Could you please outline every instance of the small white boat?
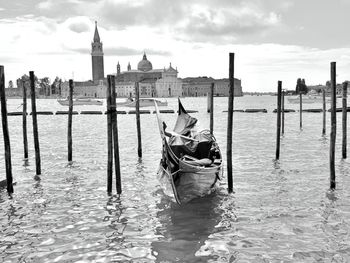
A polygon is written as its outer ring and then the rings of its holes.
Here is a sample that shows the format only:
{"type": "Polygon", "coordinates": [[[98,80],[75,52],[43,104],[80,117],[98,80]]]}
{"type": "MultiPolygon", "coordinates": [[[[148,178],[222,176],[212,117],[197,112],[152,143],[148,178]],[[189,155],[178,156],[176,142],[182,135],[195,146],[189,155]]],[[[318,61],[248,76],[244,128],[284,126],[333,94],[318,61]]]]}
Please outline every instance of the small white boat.
{"type": "Polygon", "coordinates": [[[133,99],[129,97],[130,98],[117,98],[116,101],[116,105],[119,106],[124,106],[133,102],[134,101],[133,99]]]}
{"type": "MultiPolygon", "coordinates": [[[[79,105],[103,105],[103,101],[101,100],[94,99],[94,98],[83,97],[81,98],[77,98],[73,99],[73,104],[74,106],[79,105]]],[[[64,106],[69,106],[69,99],[67,98],[65,99],[57,99],[58,103],[64,106]]]]}
{"type": "MultiPolygon", "coordinates": [[[[156,102],[157,106],[168,106],[168,105],[167,101],[162,101],[152,98],[141,98],[139,99],[140,105],[139,103],[140,107],[143,107],[154,106],[156,102]]],[[[130,107],[136,107],[136,100],[135,100],[131,102],[123,105],[123,106],[130,107]]]]}

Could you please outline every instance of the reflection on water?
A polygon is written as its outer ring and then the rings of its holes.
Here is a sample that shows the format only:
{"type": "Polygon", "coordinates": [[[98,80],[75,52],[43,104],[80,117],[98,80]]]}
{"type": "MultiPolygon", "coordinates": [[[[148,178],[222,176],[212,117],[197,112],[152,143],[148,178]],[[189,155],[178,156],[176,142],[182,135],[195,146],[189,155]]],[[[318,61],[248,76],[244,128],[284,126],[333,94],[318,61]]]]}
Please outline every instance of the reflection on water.
{"type": "MultiPolygon", "coordinates": [[[[123,192],[120,197],[115,195],[115,178],[113,182],[113,195],[108,196],[106,192],[106,173],[107,157],[106,118],[102,116],[73,115],[73,163],[67,165],[67,116],[38,116],[42,170],[41,180],[35,180],[35,154],[33,141],[29,140],[29,157],[27,165],[23,167],[22,117],[8,117],[14,179],[17,183],[12,199],[6,194],[6,188],[0,191],[0,262],[167,262],[350,262],[350,159],[341,159],[341,140],[337,139],[336,152],[336,172],[337,190],[329,192],[329,124],[326,136],[322,136],[322,114],[310,113],[303,114],[303,131],[299,129],[299,112],[285,114],[285,132],[281,142],[280,159],[275,161],[276,131],[276,114],[271,112],[276,106],[276,96],[247,96],[235,99],[235,109],[266,108],[269,113],[249,114],[234,112],[233,155],[233,172],[234,194],[228,196],[225,174],[219,183],[217,192],[210,196],[179,207],[162,194],[156,174],[161,156],[161,143],[155,114],[142,115],[141,124],[143,156],[140,160],[137,156],[137,140],[135,115],[120,115],[118,119],[120,163],[123,192]]],[[[222,152],[226,152],[226,134],[227,114],[221,111],[227,110],[227,98],[215,97],[214,132],[222,152]]],[[[184,98],[182,102],[186,108],[199,110],[194,116],[199,119],[201,128],[208,128],[210,118],[206,111],[206,98],[184,98]]],[[[37,109],[55,111],[63,109],[55,100],[38,100],[37,109]]],[[[164,118],[171,128],[176,120],[176,114],[164,114],[164,118]]],[[[5,177],[4,155],[0,155],[0,177],[5,177]]],[[[15,111],[20,100],[8,100],[10,111],[15,111]]],[[[171,109],[177,110],[177,99],[169,98],[168,102],[171,109]]],[[[105,111],[105,107],[83,107],[76,110],[96,110],[105,111]]],[[[28,138],[32,138],[32,130],[28,128],[28,138]]],[[[287,107],[298,109],[298,104],[287,107]]],[[[0,142],[0,153],[5,152],[0,142]]],[[[337,138],[342,138],[339,128],[337,138]]],[[[341,124],[341,115],[337,115],[341,124]]]]}
{"type": "Polygon", "coordinates": [[[156,262],[207,262],[211,255],[203,256],[196,256],[197,252],[212,233],[215,232],[215,227],[220,220],[221,211],[218,209],[219,197],[214,193],[209,196],[201,199],[196,199],[189,203],[180,206],[166,198],[162,198],[161,202],[157,206],[158,210],[157,215],[161,226],[157,227],[157,234],[162,236],[159,241],[152,242],[152,250],[156,252],[155,254],[157,258],[156,262]]]}

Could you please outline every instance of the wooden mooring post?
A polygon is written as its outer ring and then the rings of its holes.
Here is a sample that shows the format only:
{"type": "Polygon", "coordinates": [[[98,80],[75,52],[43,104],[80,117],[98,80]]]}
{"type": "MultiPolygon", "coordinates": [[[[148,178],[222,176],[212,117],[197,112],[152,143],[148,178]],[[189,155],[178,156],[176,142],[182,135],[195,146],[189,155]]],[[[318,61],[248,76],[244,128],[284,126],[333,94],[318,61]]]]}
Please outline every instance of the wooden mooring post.
{"type": "Polygon", "coordinates": [[[68,162],[71,163],[72,163],[72,122],[73,104],[73,92],[74,86],[73,81],[71,78],[69,81],[69,102],[68,121],[68,132],[67,136],[68,142],[68,162]]]}
{"type": "Polygon", "coordinates": [[[300,116],[300,129],[302,129],[302,94],[300,91],[299,95],[300,101],[300,106],[299,110],[300,116]]]}
{"type": "Polygon", "coordinates": [[[335,189],[336,187],[335,163],[335,154],[336,132],[336,62],[331,62],[331,124],[330,145],[330,189],[335,189]]]}
{"type": "Polygon", "coordinates": [[[326,102],[325,89],[322,89],[323,106],[323,122],[322,135],[324,136],[326,133],[326,102]]]}
{"type": "Polygon", "coordinates": [[[137,81],[135,84],[136,106],[136,117],[137,131],[138,149],[138,157],[141,158],[142,156],[142,148],[141,133],[140,116],[140,109],[139,92],[139,84],[137,81]]]}
{"type": "Polygon", "coordinates": [[[276,141],[276,160],[279,160],[280,152],[280,141],[281,123],[281,101],[282,85],[282,81],[278,81],[278,85],[277,100],[277,124],[276,141]]]}
{"type": "Polygon", "coordinates": [[[29,71],[30,79],[31,96],[32,116],[33,125],[34,145],[35,150],[36,170],[36,175],[41,175],[41,168],[40,149],[39,144],[38,129],[37,120],[36,105],[35,86],[34,71],[29,71]]]}
{"type": "Polygon", "coordinates": [[[344,82],[343,85],[342,105],[342,158],[345,159],[347,158],[347,92],[348,82],[344,82]]]}
{"type": "Polygon", "coordinates": [[[1,110],[2,126],[4,143],[5,155],[6,176],[6,180],[7,190],[8,194],[12,194],[14,192],[13,187],[12,169],[11,158],[11,151],[9,133],[8,127],[7,112],[6,98],[5,89],[5,81],[4,66],[0,66],[0,94],[1,110]]]}
{"type": "Polygon", "coordinates": [[[22,87],[23,103],[22,108],[23,112],[22,117],[23,137],[24,153],[24,160],[26,166],[28,163],[28,147],[27,128],[27,96],[26,85],[25,81],[21,80],[22,87]]]}
{"type": "Polygon", "coordinates": [[[210,133],[213,134],[214,118],[214,85],[216,84],[212,83],[211,82],[210,91],[210,100],[209,105],[210,103],[209,107],[210,115],[210,133]]]}
{"type": "Polygon", "coordinates": [[[228,188],[228,192],[231,193],[233,192],[233,184],[232,163],[232,148],[233,126],[233,119],[234,87],[234,53],[229,53],[229,88],[228,109],[228,115],[227,136],[227,172],[228,188]]]}
{"type": "Polygon", "coordinates": [[[112,110],[111,105],[112,101],[111,94],[111,75],[108,75],[107,78],[108,83],[107,88],[106,100],[107,104],[107,155],[108,153],[107,160],[107,191],[110,195],[112,193],[113,167],[113,140],[112,135],[113,137],[112,126],[112,113],[111,115],[112,110]]]}
{"type": "Polygon", "coordinates": [[[122,193],[121,176],[120,167],[119,148],[117,118],[116,98],[115,85],[115,76],[111,75],[111,99],[112,119],[112,125],[113,139],[114,159],[115,166],[116,184],[116,190],[119,195],[122,193]]]}
{"type": "Polygon", "coordinates": [[[282,135],[284,135],[284,122],[285,118],[284,105],[284,98],[285,92],[286,91],[282,90],[281,98],[282,102],[281,100],[282,107],[281,105],[282,120],[281,129],[282,135]]]}

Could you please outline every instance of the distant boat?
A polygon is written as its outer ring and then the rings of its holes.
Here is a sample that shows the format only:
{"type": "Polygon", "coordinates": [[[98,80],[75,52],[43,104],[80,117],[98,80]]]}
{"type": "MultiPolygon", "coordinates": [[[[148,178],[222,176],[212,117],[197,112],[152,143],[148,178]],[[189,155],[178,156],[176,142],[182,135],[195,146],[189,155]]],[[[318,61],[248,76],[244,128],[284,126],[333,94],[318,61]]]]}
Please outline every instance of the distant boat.
{"type": "Polygon", "coordinates": [[[157,174],[165,193],[174,197],[177,203],[181,204],[186,203],[195,198],[201,197],[210,194],[213,190],[216,183],[220,178],[220,173],[222,170],[222,156],[218,145],[213,135],[207,129],[199,132],[193,132],[197,122],[196,118],[190,116],[183,107],[179,99],[179,111],[176,123],[173,131],[166,131],[166,124],[161,119],[157,105],[155,105],[157,116],[158,124],[162,141],[162,156],[157,174]]]}
{"type": "Polygon", "coordinates": [[[117,98],[116,101],[116,105],[119,106],[124,106],[133,102],[135,100],[130,97],[128,98],[120,98],[122,99],[117,98]]]}
{"type": "MultiPolygon", "coordinates": [[[[80,97],[82,98],[77,98],[73,99],[73,104],[74,106],[79,105],[103,105],[103,101],[102,100],[98,100],[93,98],[85,97],[80,97]]],[[[69,99],[67,98],[65,99],[57,99],[58,103],[64,106],[69,106],[69,99]]]]}
{"type": "MultiPolygon", "coordinates": [[[[139,102],[140,107],[143,107],[154,106],[156,102],[157,104],[157,106],[168,106],[168,105],[167,101],[161,101],[156,99],[150,98],[140,98],[139,100],[140,104],[139,102]]],[[[133,101],[129,103],[123,104],[123,106],[130,107],[136,107],[136,100],[133,101]]]]}

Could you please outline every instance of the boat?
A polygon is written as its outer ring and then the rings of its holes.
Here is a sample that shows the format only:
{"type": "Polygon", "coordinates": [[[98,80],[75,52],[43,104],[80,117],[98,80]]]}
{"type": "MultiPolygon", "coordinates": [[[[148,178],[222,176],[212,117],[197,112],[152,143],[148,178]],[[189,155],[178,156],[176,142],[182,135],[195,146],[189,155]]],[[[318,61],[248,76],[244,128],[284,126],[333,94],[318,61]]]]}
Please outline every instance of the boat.
{"type": "Polygon", "coordinates": [[[162,154],[157,175],[165,194],[173,198],[179,204],[187,203],[192,200],[209,194],[215,190],[216,182],[221,178],[222,168],[222,157],[221,152],[214,136],[207,129],[196,133],[196,127],[197,119],[188,114],[182,105],[179,98],[179,108],[177,120],[173,130],[168,132],[166,124],[161,118],[158,107],[155,103],[156,113],[162,144],[162,154]]]}
{"type": "MultiPolygon", "coordinates": [[[[103,101],[102,100],[98,100],[93,98],[85,97],[80,97],[82,98],[77,98],[73,99],[73,104],[74,106],[79,105],[103,105],[103,101]]],[[[69,106],[69,99],[67,98],[65,99],[57,99],[58,103],[64,106],[69,106]]]]}
{"type": "Polygon", "coordinates": [[[122,99],[117,98],[116,101],[116,105],[119,106],[123,106],[131,103],[135,100],[130,97],[127,98],[120,98],[122,99]]]}
{"type": "MultiPolygon", "coordinates": [[[[157,106],[166,106],[168,105],[167,101],[163,101],[152,98],[139,98],[139,107],[143,107],[154,106],[156,102],[157,106]]],[[[130,107],[136,107],[136,98],[135,100],[129,103],[124,104],[123,106],[130,107]]]]}

